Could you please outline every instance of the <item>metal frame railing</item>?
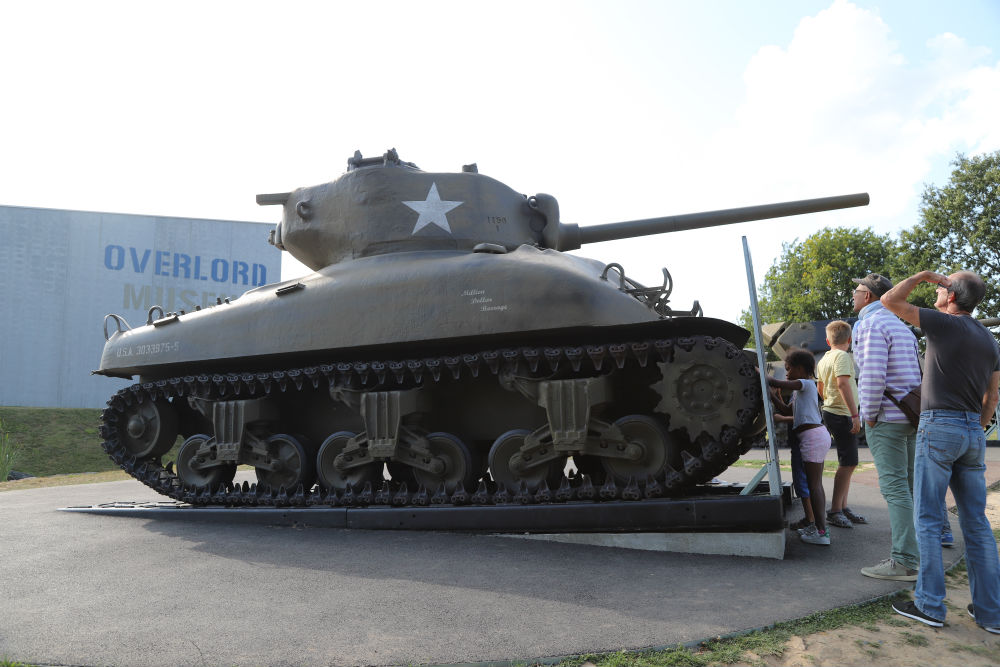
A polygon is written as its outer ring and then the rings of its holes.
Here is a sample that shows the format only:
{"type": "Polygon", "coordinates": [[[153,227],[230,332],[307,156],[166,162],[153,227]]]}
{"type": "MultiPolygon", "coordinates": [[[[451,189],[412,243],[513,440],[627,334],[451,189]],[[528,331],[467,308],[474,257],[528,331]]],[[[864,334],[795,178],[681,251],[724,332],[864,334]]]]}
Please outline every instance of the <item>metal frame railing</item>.
{"type": "Polygon", "coordinates": [[[778,450],[775,432],[772,404],[768,399],[767,372],[765,352],[762,344],[763,338],[757,298],[757,294],[751,259],[746,236],[742,236],[742,240],[747,274],[747,278],[754,331],[763,405],[765,414],[768,438],[767,461],[742,491],[741,495],[747,494],[757,487],[764,476],[768,476],[770,496],[782,495],[778,450]]]}

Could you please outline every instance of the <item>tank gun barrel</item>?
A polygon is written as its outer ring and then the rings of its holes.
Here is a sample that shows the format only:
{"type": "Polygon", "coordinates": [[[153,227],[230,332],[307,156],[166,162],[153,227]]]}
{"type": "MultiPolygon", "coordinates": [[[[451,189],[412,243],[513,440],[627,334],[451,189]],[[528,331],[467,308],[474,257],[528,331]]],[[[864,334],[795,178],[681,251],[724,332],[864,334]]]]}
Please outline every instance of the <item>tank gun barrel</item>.
{"type": "MultiPolygon", "coordinates": [[[[868,205],[870,200],[868,193],[851,194],[695,213],[595,225],[583,227],[573,224],[560,223],[554,231],[549,224],[545,230],[546,245],[559,250],[572,250],[587,244],[655,234],[675,232],[771,218],[792,216],[868,205]]],[[[540,201],[541,207],[545,211],[544,201],[540,201]]]]}
{"type": "Polygon", "coordinates": [[[585,244],[655,234],[688,230],[765,219],[798,215],[868,205],[870,196],[866,193],[853,194],[811,199],[696,213],[590,226],[580,228],[580,243],[585,244]]]}

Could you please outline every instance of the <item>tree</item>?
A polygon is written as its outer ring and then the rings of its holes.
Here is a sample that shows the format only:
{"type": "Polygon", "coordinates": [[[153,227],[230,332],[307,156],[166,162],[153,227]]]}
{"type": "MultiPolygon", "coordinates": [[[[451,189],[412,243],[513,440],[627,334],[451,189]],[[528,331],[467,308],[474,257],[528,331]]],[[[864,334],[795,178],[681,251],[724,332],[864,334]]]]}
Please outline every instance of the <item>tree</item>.
{"type": "MultiPolygon", "coordinates": [[[[920,211],[921,221],[912,229],[900,234],[900,252],[896,265],[901,272],[901,278],[925,269],[936,270],[949,273],[964,269],[978,273],[986,282],[987,290],[975,316],[981,318],[1000,316],[1000,179],[1000,151],[969,158],[959,153],[952,163],[954,169],[945,187],[925,186],[920,211]]],[[[932,293],[932,287],[924,285],[922,289],[932,293]]]]}
{"type": "MultiPolygon", "coordinates": [[[[759,288],[758,305],[762,323],[786,321],[803,322],[851,317],[853,313],[852,293],[857,285],[851,280],[873,272],[888,274],[897,253],[897,246],[888,235],[878,235],[870,229],[842,228],[824,228],[803,240],[783,244],[782,256],[771,266],[759,288]]],[[[745,310],[741,317],[741,324],[752,331],[752,314],[745,310]]]]}

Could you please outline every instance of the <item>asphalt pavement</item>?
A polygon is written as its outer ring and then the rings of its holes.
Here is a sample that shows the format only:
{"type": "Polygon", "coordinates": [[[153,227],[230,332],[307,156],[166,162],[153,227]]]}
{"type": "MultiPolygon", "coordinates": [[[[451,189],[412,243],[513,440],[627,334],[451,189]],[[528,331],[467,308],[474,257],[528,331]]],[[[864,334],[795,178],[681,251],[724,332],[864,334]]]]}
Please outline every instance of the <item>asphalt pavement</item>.
{"type": "MultiPolygon", "coordinates": [[[[872,520],[870,525],[834,530],[831,547],[808,546],[789,534],[784,560],[655,552],[510,539],[495,536],[420,532],[371,532],[299,526],[204,524],[58,512],[59,507],[121,501],[151,501],[163,499],[135,481],[0,492],[0,657],[43,665],[229,666],[449,664],[540,659],[572,654],[668,646],[743,631],[882,596],[912,584],[863,578],[858,571],[889,556],[888,514],[872,471],[855,475],[849,505],[872,520]]],[[[1000,480],[1000,448],[990,448],[989,482],[1000,480]]],[[[732,467],[722,478],[746,482],[755,470],[732,467]]],[[[956,546],[944,553],[949,563],[960,557],[963,542],[955,520],[956,546]]],[[[797,506],[788,515],[792,521],[802,515],[797,506]]]]}

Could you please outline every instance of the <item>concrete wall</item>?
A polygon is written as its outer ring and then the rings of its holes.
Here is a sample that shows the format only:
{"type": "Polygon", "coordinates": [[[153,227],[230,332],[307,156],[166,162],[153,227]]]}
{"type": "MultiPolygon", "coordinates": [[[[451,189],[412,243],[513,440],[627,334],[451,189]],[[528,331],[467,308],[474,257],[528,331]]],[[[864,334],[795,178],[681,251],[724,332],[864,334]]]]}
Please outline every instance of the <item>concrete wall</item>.
{"type": "Polygon", "coordinates": [[[163,217],[0,206],[0,406],[103,407],[108,397],[129,382],[90,375],[99,363],[104,342],[103,319],[108,312],[122,315],[133,326],[145,323],[150,305],[161,305],[165,311],[189,311],[227,297],[234,298],[254,286],[279,281],[281,253],[266,242],[271,224],[163,217]]]}

